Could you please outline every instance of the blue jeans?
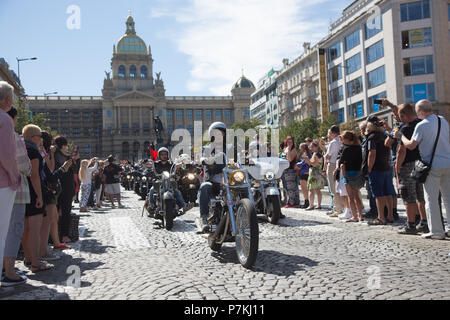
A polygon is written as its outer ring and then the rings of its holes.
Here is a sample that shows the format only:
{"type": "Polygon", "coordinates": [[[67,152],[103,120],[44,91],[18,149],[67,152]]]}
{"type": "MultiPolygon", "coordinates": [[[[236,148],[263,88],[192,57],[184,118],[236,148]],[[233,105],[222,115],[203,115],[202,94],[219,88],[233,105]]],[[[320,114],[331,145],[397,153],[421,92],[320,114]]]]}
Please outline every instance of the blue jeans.
{"type": "Polygon", "coordinates": [[[210,182],[205,182],[203,183],[202,183],[199,190],[198,199],[199,204],[200,208],[200,214],[202,218],[206,218],[208,217],[209,209],[209,202],[213,195],[213,184],[210,182]]]}
{"type": "MultiPolygon", "coordinates": [[[[179,207],[184,208],[185,204],[185,202],[181,193],[177,188],[175,191],[174,189],[174,195],[176,199],[178,206],[181,206],[179,207]]],[[[149,192],[149,203],[150,205],[154,205],[155,204],[154,199],[154,187],[151,187],[150,191],[149,192]]]]}

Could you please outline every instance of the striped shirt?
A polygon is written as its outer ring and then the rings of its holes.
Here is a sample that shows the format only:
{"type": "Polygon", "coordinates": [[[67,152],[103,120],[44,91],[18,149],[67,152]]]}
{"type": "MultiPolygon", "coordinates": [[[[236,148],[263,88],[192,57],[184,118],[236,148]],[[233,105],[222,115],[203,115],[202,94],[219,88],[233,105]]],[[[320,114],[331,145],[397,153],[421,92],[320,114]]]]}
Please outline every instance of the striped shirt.
{"type": "Polygon", "coordinates": [[[26,147],[22,138],[19,134],[15,133],[16,147],[16,154],[17,164],[21,177],[21,184],[16,194],[15,200],[15,204],[30,204],[30,195],[28,181],[27,177],[31,175],[31,165],[26,148],[26,147]]]}

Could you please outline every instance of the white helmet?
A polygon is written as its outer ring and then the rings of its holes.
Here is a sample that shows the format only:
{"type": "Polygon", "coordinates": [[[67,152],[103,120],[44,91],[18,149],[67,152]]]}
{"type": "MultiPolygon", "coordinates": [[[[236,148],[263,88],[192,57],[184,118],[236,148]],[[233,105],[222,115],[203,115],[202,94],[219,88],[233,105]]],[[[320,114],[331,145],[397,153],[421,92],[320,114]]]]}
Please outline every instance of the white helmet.
{"type": "Polygon", "coordinates": [[[208,133],[211,138],[212,132],[214,130],[221,130],[226,131],[227,129],[226,125],[224,123],[220,122],[216,122],[212,124],[211,124],[208,130],[208,133]]]}
{"type": "Polygon", "coordinates": [[[163,147],[158,150],[157,158],[159,161],[160,156],[160,152],[167,152],[167,153],[169,157],[169,150],[167,148],[163,147]]]}

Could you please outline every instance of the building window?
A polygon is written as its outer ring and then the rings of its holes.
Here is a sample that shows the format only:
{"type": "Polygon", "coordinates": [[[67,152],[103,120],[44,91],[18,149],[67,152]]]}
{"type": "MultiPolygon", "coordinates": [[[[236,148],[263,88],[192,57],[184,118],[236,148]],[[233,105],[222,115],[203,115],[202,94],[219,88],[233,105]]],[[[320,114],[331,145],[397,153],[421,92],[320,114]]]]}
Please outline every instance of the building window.
{"type": "Polygon", "coordinates": [[[247,106],[247,108],[245,108],[244,115],[245,118],[250,118],[250,110],[247,106]]]}
{"type": "Polygon", "coordinates": [[[366,40],[369,39],[383,30],[382,20],[382,16],[380,15],[379,15],[367,23],[365,25],[365,38],[366,40]]]}
{"type": "Polygon", "coordinates": [[[366,49],[366,58],[367,64],[369,64],[383,57],[384,57],[384,44],[383,40],[381,40],[370,47],[366,49]]]}
{"type": "Polygon", "coordinates": [[[345,38],[345,50],[346,52],[359,45],[360,43],[360,30],[358,30],[353,33],[345,38]]]}
{"type": "Polygon", "coordinates": [[[145,135],[149,135],[150,133],[150,124],[148,123],[143,123],[143,134],[145,135]]]}
{"type": "Polygon", "coordinates": [[[101,120],[102,118],[102,111],[95,111],[94,114],[94,120],[101,120]]]}
{"type": "Polygon", "coordinates": [[[340,87],[331,90],[330,93],[330,104],[335,104],[343,100],[343,91],[342,86],[338,86],[340,87]]]}
{"type": "Polygon", "coordinates": [[[141,66],[140,71],[140,78],[142,79],[146,79],[148,74],[148,70],[146,66],[141,66]]]}
{"type": "Polygon", "coordinates": [[[121,131],[122,135],[128,135],[129,133],[129,128],[127,123],[123,123],[122,125],[122,129],[121,131]]]}
{"type": "Polygon", "coordinates": [[[121,78],[122,79],[126,77],[126,71],[125,66],[121,65],[120,67],[119,65],[118,74],[118,78],[121,78]]]}
{"type": "Polygon", "coordinates": [[[79,137],[80,135],[80,128],[74,128],[73,127],[72,132],[73,137],[79,137]]]}
{"type": "Polygon", "coordinates": [[[344,109],[342,108],[343,109],[339,109],[338,114],[338,120],[339,124],[343,123],[345,121],[344,114],[344,109]]]}
{"type": "Polygon", "coordinates": [[[132,65],[130,68],[130,78],[136,78],[136,73],[137,71],[136,66],[132,65]]]}
{"type": "Polygon", "coordinates": [[[412,76],[417,75],[430,74],[434,73],[433,62],[433,56],[429,55],[431,56],[414,57],[408,58],[403,59],[404,68],[404,72],[405,76],[412,76]]]}
{"type": "Polygon", "coordinates": [[[341,79],[342,77],[342,65],[340,64],[330,69],[329,72],[330,82],[332,83],[341,79]]]}
{"type": "Polygon", "coordinates": [[[357,70],[361,69],[361,54],[359,53],[346,60],[347,74],[352,74],[352,73],[357,71],[357,70]]]}
{"type": "Polygon", "coordinates": [[[139,125],[138,123],[133,123],[133,133],[136,137],[137,136],[140,134],[140,130],[139,125]]]}
{"type": "Polygon", "coordinates": [[[215,110],[215,117],[217,120],[221,120],[222,118],[222,110],[218,109],[220,110],[215,110]]]}
{"type": "Polygon", "coordinates": [[[196,119],[201,119],[203,118],[203,114],[202,110],[196,110],[196,119]]]}
{"type": "Polygon", "coordinates": [[[172,134],[174,130],[173,131],[173,126],[172,125],[168,125],[167,128],[168,135],[172,135],[172,134]]]}
{"type": "Polygon", "coordinates": [[[100,134],[101,127],[100,129],[100,127],[96,127],[94,130],[94,134],[97,138],[100,134]]]}
{"type": "Polygon", "coordinates": [[[89,144],[86,144],[85,147],[84,152],[89,154],[90,152],[91,154],[91,149],[89,144]]]}
{"type": "Polygon", "coordinates": [[[63,127],[62,130],[62,135],[64,136],[68,136],[70,133],[69,128],[65,127],[63,127]]]}
{"type": "Polygon", "coordinates": [[[372,71],[367,74],[368,78],[368,88],[370,89],[378,86],[384,83],[385,83],[386,78],[385,73],[385,66],[383,66],[381,67],[376,69],[372,71]]]}
{"type": "Polygon", "coordinates": [[[176,112],[176,119],[183,119],[183,110],[179,109],[177,109],[176,112]]]}
{"type": "Polygon", "coordinates": [[[361,102],[358,102],[349,106],[348,109],[348,117],[351,119],[356,119],[360,118],[364,116],[364,110],[363,101],[359,101],[361,102]]]}
{"type": "Polygon", "coordinates": [[[340,43],[338,43],[328,49],[329,61],[332,61],[336,59],[341,56],[341,47],[340,43]]]}
{"type": "Polygon", "coordinates": [[[369,105],[368,106],[368,110],[369,114],[371,114],[385,109],[388,107],[383,107],[382,105],[376,104],[374,102],[375,100],[379,100],[385,98],[387,98],[387,94],[386,92],[382,92],[378,94],[369,98],[368,101],[369,105]]]}
{"type": "Polygon", "coordinates": [[[424,0],[422,1],[413,2],[402,4],[400,5],[401,11],[401,22],[403,22],[417,20],[430,18],[430,1],[428,0],[424,0]]]}
{"type": "Polygon", "coordinates": [[[72,115],[72,119],[75,120],[80,120],[81,117],[80,112],[73,112],[72,115]]]}
{"type": "Polygon", "coordinates": [[[89,137],[90,136],[90,132],[89,128],[85,127],[84,129],[83,127],[83,134],[85,137],[89,137]]]}
{"type": "Polygon", "coordinates": [[[187,129],[192,137],[194,134],[194,130],[192,125],[188,125],[190,126],[187,126],[187,129]]]}
{"type": "Polygon", "coordinates": [[[91,116],[90,112],[84,112],[83,115],[83,121],[90,121],[91,116]]]}
{"type": "Polygon", "coordinates": [[[167,119],[172,120],[173,118],[173,110],[168,110],[166,111],[167,119]]]}
{"type": "Polygon", "coordinates": [[[362,92],[363,90],[362,77],[360,77],[347,83],[348,98],[356,95],[362,92]]]}
{"type": "Polygon", "coordinates": [[[232,119],[231,114],[231,110],[225,110],[225,118],[226,120],[230,120],[232,119]]]}
{"type": "Polygon", "coordinates": [[[206,110],[205,113],[206,119],[208,120],[212,120],[212,111],[210,110],[206,110]]]}
{"type": "Polygon", "coordinates": [[[163,112],[160,108],[157,113],[158,117],[162,118],[163,116],[163,112]]]}
{"type": "Polygon", "coordinates": [[[427,83],[429,84],[423,83],[425,84],[421,84],[409,85],[405,86],[405,90],[406,102],[409,103],[415,103],[421,100],[426,99],[431,101],[435,101],[435,84],[433,83],[427,83]]]}
{"type": "Polygon", "coordinates": [[[186,118],[190,120],[193,119],[193,110],[186,110],[186,118]]]}
{"type": "Polygon", "coordinates": [[[419,29],[416,29],[412,30],[402,31],[402,48],[405,49],[421,47],[432,46],[432,29],[430,28],[423,28],[419,29]]]}

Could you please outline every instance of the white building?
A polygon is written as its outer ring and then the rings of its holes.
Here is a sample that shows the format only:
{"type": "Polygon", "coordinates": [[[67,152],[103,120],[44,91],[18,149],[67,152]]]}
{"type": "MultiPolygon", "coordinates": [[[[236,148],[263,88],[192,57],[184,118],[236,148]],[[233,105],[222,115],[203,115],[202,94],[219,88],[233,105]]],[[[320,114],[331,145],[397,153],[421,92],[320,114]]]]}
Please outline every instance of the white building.
{"type": "Polygon", "coordinates": [[[279,120],[279,112],[277,88],[277,78],[280,72],[276,71],[272,68],[264,77],[259,80],[257,90],[252,94],[251,99],[250,114],[252,119],[256,119],[260,121],[269,128],[278,128],[279,120]]]}
{"type": "Polygon", "coordinates": [[[392,121],[390,110],[383,110],[381,106],[374,103],[376,99],[386,97],[395,104],[407,102],[416,102],[422,99],[432,100],[437,112],[449,118],[450,110],[450,0],[358,0],[344,10],[342,16],[330,26],[330,34],[318,44],[327,54],[327,74],[330,111],[342,123],[352,119],[359,121],[374,113],[385,119],[392,121]]]}
{"type": "MultiPolygon", "coordinates": [[[[311,48],[309,43],[304,43],[304,53],[293,61],[289,63],[287,59],[283,59],[284,66],[277,78],[279,95],[280,119],[280,125],[285,126],[292,120],[302,121],[310,117],[321,119],[323,118],[322,110],[321,106],[323,105],[327,107],[326,96],[322,100],[321,91],[321,84],[319,63],[320,59],[319,53],[320,51],[318,46],[311,48]]],[[[326,89],[325,83],[323,88],[326,89]]]]}

